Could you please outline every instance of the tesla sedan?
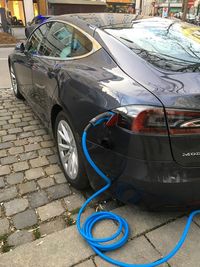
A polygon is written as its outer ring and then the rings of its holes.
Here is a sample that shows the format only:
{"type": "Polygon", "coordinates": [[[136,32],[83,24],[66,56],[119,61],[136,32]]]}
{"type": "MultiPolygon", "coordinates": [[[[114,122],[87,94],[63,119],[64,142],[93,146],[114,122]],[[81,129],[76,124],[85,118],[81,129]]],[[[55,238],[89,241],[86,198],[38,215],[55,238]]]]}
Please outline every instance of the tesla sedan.
{"type": "Polygon", "coordinates": [[[25,44],[18,45],[13,53],[9,57],[9,63],[13,92],[17,98],[25,98],[30,105],[47,127],[52,129],[57,144],[60,161],[67,180],[75,187],[82,190],[90,184],[93,188],[97,189],[103,185],[102,181],[88,165],[83,155],[81,147],[81,137],[84,128],[92,118],[107,111],[113,111],[117,116],[116,124],[111,127],[100,125],[89,133],[87,145],[92,157],[97,165],[109,176],[112,181],[110,192],[114,197],[124,202],[137,203],[143,203],[150,208],[169,207],[189,207],[200,206],[200,47],[200,28],[192,25],[169,19],[153,18],[142,19],[130,14],[80,14],[64,15],[52,18],[36,28],[32,33],[25,44]]]}

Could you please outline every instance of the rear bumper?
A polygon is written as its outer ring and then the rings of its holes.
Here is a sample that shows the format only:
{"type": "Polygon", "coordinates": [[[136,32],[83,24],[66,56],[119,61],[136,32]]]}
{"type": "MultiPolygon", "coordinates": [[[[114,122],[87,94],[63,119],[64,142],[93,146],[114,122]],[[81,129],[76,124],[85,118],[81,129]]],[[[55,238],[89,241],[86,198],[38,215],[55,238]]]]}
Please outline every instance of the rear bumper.
{"type": "MultiPolygon", "coordinates": [[[[158,209],[167,207],[172,208],[181,208],[185,209],[200,206],[200,168],[195,168],[183,167],[172,161],[145,161],[127,157],[117,154],[112,151],[97,146],[91,150],[91,155],[97,164],[112,180],[112,186],[110,190],[114,197],[126,203],[139,204],[143,204],[149,208],[154,209],[158,209]]],[[[92,169],[88,165],[88,173],[91,184],[93,188],[98,189],[104,184],[100,177],[97,176],[92,169]]]]}

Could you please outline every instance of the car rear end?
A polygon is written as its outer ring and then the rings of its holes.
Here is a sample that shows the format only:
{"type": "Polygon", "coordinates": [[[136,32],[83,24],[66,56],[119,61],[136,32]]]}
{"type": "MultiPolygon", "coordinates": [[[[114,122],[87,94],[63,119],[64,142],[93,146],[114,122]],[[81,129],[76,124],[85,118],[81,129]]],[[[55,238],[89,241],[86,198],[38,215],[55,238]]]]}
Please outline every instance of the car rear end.
{"type": "Polygon", "coordinates": [[[109,52],[128,76],[139,83],[159,101],[160,105],[152,105],[144,102],[140,103],[140,94],[132,104],[124,105],[114,110],[116,114],[116,124],[108,129],[104,137],[109,136],[109,143],[113,144],[106,151],[99,147],[95,157],[98,163],[97,153],[101,154],[100,165],[113,181],[112,191],[115,196],[125,202],[136,203],[142,202],[150,208],[176,207],[188,208],[200,206],[200,92],[199,88],[200,82],[199,75],[200,67],[200,48],[199,27],[193,28],[187,24],[181,24],[175,21],[167,20],[154,19],[148,20],[135,21],[130,25],[120,25],[108,27],[101,32],[96,31],[98,39],[105,42],[104,48],[109,52]],[[116,46],[124,45],[124,52],[128,48],[130,52],[129,57],[125,57],[122,52],[109,48],[115,46],[107,43],[113,38],[117,41],[116,46]],[[108,158],[106,162],[102,159],[108,158]]]}

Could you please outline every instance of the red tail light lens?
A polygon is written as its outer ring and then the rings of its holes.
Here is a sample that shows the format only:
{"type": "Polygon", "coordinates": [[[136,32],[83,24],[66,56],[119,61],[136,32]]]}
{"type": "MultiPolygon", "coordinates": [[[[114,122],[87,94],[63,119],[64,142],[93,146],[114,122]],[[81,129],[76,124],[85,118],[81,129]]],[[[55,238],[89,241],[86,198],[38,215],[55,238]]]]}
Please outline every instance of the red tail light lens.
{"type": "Polygon", "coordinates": [[[167,120],[170,134],[172,135],[185,134],[200,134],[200,111],[194,111],[186,110],[166,109],[167,120]]]}
{"type": "Polygon", "coordinates": [[[140,106],[134,105],[136,106],[130,106],[122,107],[117,109],[118,114],[118,118],[117,125],[123,128],[130,130],[135,133],[161,134],[165,135],[168,134],[166,120],[163,108],[146,106],[140,106]]]}
{"type": "Polygon", "coordinates": [[[117,112],[117,125],[121,127],[129,130],[135,133],[158,134],[164,135],[168,134],[168,128],[171,135],[186,134],[200,134],[200,111],[194,111],[175,109],[166,109],[166,111],[162,108],[158,107],[144,106],[133,105],[119,108],[114,112],[117,112]]]}

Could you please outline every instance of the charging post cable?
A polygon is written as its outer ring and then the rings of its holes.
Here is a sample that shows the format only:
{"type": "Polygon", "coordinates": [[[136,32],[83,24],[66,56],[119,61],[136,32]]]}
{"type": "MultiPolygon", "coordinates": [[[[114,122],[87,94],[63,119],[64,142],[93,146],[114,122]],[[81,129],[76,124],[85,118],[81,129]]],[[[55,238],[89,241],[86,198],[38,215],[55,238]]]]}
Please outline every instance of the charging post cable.
{"type": "Polygon", "coordinates": [[[128,267],[151,267],[158,266],[168,261],[176,254],[183,244],[185,242],[193,217],[200,213],[200,210],[193,211],[189,216],[184,230],[180,239],[173,249],[165,256],[161,258],[156,261],[150,263],[140,264],[129,264],[124,262],[118,261],[106,255],[105,252],[112,251],[118,249],[124,245],[128,240],[129,232],[129,228],[128,224],[126,220],[120,216],[111,212],[105,211],[101,211],[94,213],[88,217],[81,225],[81,216],[84,211],[89,203],[98,196],[107,190],[111,185],[111,181],[98,167],[91,158],[87,148],[87,133],[90,129],[95,127],[100,124],[104,123],[108,126],[113,124],[116,119],[117,114],[111,112],[107,112],[97,116],[91,120],[84,130],[82,137],[82,148],[85,156],[88,162],[97,174],[105,181],[106,185],[102,188],[96,192],[90,197],[86,201],[81,208],[78,214],[77,221],[77,228],[79,232],[96,254],[106,261],[112,264],[117,266],[128,267]],[[118,227],[117,231],[112,235],[108,237],[102,238],[94,238],[92,232],[94,225],[104,220],[111,220],[117,223],[118,227]]]}

